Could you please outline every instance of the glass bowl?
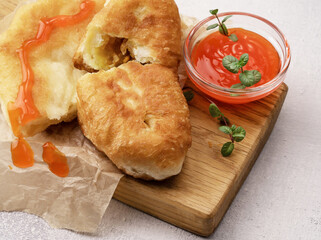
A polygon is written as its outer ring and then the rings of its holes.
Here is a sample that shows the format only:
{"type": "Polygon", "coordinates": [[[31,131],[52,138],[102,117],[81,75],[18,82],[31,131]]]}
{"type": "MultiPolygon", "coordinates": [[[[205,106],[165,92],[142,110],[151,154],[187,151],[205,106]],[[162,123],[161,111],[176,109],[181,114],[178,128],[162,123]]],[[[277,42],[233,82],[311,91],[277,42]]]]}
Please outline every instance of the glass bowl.
{"type": "Polygon", "coordinates": [[[184,52],[184,59],[187,73],[192,82],[204,93],[220,101],[235,104],[241,104],[260,99],[270,94],[278,88],[284,80],[290,63],[291,58],[290,47],[283,33],[274,24],[259,16],[248,13],[238,12],[226,12],[218,14],[218,18],[222,19],[226,16],[233,15],[233,17],[228,19],[225,23],[228,29],[231,28],[242,28],[257,33],[269,41],[274,47],[280,58],[280,71],[273,79],[257,87],[242,89],[233,89],[227,88],[211,83],[198,72],[194,67],[191,60],[192,51],[195,45],[210,34],[219,29],[210,30],[206,30],[206,27],[217,22],[216,16],[211,16],[201,21],[195,26],[193,28],[186,39],[183,50],[184,52]]]}

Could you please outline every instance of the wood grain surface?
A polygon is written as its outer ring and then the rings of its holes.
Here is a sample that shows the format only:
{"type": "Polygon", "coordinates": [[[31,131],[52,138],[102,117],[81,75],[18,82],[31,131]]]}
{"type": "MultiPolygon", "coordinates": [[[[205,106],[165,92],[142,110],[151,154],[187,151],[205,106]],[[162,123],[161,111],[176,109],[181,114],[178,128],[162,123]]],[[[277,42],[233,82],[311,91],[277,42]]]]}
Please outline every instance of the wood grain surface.
{"type": "Polygon", "coordinates": [[[232,105],[216,102],[220,109],[232,122],[245,128],[247,132],[246,137],[242,142],[236,144],[233,154],[228,157],[221,157],[220,148],[228,139],[225,134],[218,131],[219,123],[208,114],[209,103],[199,96],[191,101],[190,109],[193,141],[184,164],[182,172],[178,175],[162,182],[147,182],[134,179],[130,177],[122,177],[114,195],[115,198],[127,204],[184,229],[203,236],[207,236],[211,234],[219,223],[245,179],[267,140],[275,124],[288,90],[287,85],[283,84],[273,94],[259,101],[242,105],[232,105]]]}
{"type": "MultiPolygon", "coordinates": [[[[188,152],[181,174],[161,182],[148,182],[136,180],[131,177],[123,177],[118,186],[114,195],[116,199],[165,221],[197,234],[207,236],[211,234],[219,223],[245,179],[267,140],[277,119],[288,90],[287,85],[283,84],[273,94],[259,101],[242,105],[230,105],[218,102],[217,104],[221,110],[232,122],[245,128],[247,132],[246,137],[242,142],[236,144],[233,154],[225,158],[220,155],[220,148],[228,138],[218,130],[219,124],[216,120],[209,116],[208,109],[209,103],[199,96],[190,102],[190,107],[193,143],[191,148],[188,152]]],[[[6,1],[0,0],[0,18],[13,11],[19,0],[10,0],[6,1]]]]}

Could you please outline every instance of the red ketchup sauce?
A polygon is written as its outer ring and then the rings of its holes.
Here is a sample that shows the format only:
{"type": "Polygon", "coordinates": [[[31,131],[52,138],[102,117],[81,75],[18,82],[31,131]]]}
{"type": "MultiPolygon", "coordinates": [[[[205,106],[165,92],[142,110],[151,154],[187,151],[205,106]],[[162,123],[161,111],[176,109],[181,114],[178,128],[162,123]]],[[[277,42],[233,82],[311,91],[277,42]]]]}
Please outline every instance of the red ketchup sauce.
{"type": "Polygon", "coordinates": [[[34,162],[34,155],[33,151],[27,141],[23,138],[18,138],[12,142],[11,147],[11,151],[13,163],[16,166],[20,168],[27,168],[33,166],[34,162]]]}
{"type": "MultiPolygon", "coordinates": [[[[21,47],[17,51],[19,55],[22,71],[22,79],[15,102],[9,102],[7,107],[13,133],[17,138],[11,145],[11,152],[13,164],[18,167],[23,168],[31,167],[34,164],[33,151],[21,132],[20,127],[25,126],[27,123],[40,117],[40,113],[34,103],[32,95],[32,90],[35,80],[33,71],[28,59],[30,50],[44,43],[49,40],[52,31],[56,28],[61,28],[77,24],[86,19],[91,15],[95,7],[95,3],[89,0],[85,0],[80,5],[80,11],[74,15],[61,15],[54,17],[41,19],[39,25],[37,34],[34,38],[24,41],[21,47]]],[[[69,171],[68,166],[61,164],[62,153],[58,151],[52,151],[49,155],[51,156],[45,159],[50,159],[49,169],[51,170],[50,166],[55,166],[53,173],[59,176],[67,176],[69,171]],[[58,172],[57,166],[62,168],[62,170],[58,172]],[[58,164],[53,163],[57,160],[58,164]]],[[[44,146],[44,152],[48,152],[46,143],[44,146]]],[[[54,147],[52,144],[49,145],[54,147]]]]}
{"type": "MultiPolygon", "coordinates": [[[[227,55],[231,55],[239,59],[242,54],[247,53],[249,54],[249,60],[245,67],[242,68],[245,70],[257,70],[261,73],[262,77],[260,81],[251,87],[256,87],[266,83],[273,79],[280,72],[280,59],[278,53],[270,42],[258,34],[241,28],[229,28],[229,34],[235,33],[238,38],[238,42],[234,42],[224,35],[217,31],[209,35],[198,43],[193,49],[191,57],[192,63],[194,67],[208,82],[222,87],[229,88],[235,84],[240,83],[239,74],[235,74],[230,72],[223,67],[222,60],[227,55]]],[[[212,93],[205,92],[210,95],[212,93]]]]}
{"type": "Polygon", "coordinates": [[[50,171],[56,175],[60,177],[64,177],[68,176],[69,171],[69,167],[67,163],[67,159],[65,155],[56,148],[51,142],[48,142],[43,145],[43,155],[42,155],[44,162],[46,162],[49,166],[50,171]]]}

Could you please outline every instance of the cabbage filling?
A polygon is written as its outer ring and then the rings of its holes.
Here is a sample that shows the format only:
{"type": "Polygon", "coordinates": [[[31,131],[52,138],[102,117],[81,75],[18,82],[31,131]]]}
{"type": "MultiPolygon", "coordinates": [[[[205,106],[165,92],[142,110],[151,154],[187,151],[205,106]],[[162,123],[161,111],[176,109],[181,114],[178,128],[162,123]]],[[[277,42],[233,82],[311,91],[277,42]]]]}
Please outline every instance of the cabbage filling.
{"type": "Polygon", "coordinates": [[[116,67],[131,60],[136,59],[131,55],[127,45],[127,39],[123,38],[112,37],[106,34],[97,34],[94,33],[89,35],[86,42],[85,50],[84,59],[86,63],[90,65],[93,69],[98,70],[107,70],[113,67],[116,67]]]}

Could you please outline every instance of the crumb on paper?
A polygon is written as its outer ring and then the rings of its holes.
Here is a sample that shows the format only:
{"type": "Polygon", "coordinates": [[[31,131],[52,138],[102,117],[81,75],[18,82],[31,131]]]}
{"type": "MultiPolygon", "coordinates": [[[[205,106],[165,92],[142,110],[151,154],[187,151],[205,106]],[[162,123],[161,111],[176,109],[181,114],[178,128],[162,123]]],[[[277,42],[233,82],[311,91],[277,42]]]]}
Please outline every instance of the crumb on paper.
{"type": "Polygon", "coordinates": [[[13,169],[11,165],[8,165],[8,167],[11,171],[13,169]]]}
{"type": "Polygon", "coordinates": [[[210,149],[211,148],[213,147],[213,143],[210,141],[208,141],[208,145],[210,149]]]}

